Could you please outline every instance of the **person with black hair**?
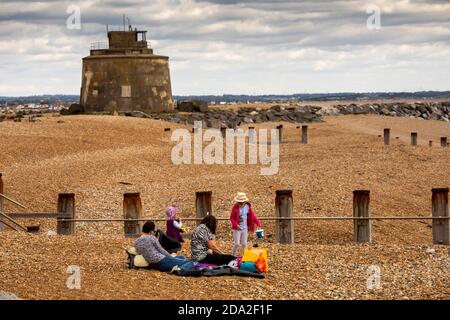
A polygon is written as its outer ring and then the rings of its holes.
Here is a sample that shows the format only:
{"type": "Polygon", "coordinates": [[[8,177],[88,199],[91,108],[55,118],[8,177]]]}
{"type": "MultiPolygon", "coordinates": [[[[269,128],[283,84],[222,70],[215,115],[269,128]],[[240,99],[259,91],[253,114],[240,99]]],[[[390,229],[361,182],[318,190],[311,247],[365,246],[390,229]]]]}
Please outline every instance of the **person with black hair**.
{"type": "Polygon", "coordinates": [[[217,223],[217,219],[212,215],[208,215],[202,219],[201,223],[194,231],[192,235],[191,244],[192,260],[196,261],[200,263],[222,265],[226,265],[232,261],[236,259],[236,257],[231,255],[227,255],[223,253],[217,245],[214,240],[214,236],[216,232],[217,223]]]}
{"type": "Polygon", "coordinates": [[[176,257],[172,257],[161,245],[155,235],[155,223],[152,221],[148,221],[143,225],[142,234],[135,242],[135,246],[138,253],[143,256],[145,260],[149,263],[150,267],[157,270],[166,272],[171,271],[177,266],[182,270],[188,270],[194,268],[193,262],[185,259],[185,258],[180,256],[176,257]]]}

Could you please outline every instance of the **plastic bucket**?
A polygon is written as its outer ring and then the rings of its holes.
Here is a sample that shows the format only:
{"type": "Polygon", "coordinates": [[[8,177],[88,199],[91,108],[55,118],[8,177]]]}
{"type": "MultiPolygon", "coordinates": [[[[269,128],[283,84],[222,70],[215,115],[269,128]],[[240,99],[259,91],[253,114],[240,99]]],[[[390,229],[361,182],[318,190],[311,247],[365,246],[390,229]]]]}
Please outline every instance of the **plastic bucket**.
{"type": "Polygon", "coordinates": [[[258,239],[260,239],[264,238],[264,231],[263,229],[260,229],[256,230],[256,235],[258,239]]]}

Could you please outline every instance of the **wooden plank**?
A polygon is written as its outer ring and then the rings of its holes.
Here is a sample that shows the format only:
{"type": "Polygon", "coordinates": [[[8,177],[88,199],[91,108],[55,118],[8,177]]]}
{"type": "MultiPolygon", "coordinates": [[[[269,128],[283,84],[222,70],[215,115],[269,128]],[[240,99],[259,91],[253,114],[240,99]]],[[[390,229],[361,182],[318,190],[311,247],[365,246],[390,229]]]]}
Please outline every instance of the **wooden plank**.
{"type": "MultiPolygon", "coordinates": [[[[291,218],[293,215],[293,203],[292,190],[276,190],[275,208],[276,216],[282,218],[291,218]]],[[[282,220],[278,219],[276,222],[276,242],[284,244],[293,244],[295,239],[294,224],[292,220],[282,220]]]]}
{"type": "Polygon", "coordinates": [[[2,225],[3,223],[5,230],[8,227],[16,231],[21,231],[21,229],[16,227],[15,225],[11,223],[6,221],[6,220],[7,219],[3,220],[2,225]]]}
{"type": "MultiPolygon", "coordinates": [[[[449,188],[437,188],[432,190],[432,217],[449,217],[448,198],[449,188]]],[[[433,243],[436,244],[450,244],[450,219],[434,219],[432,223],[433,243]]]]}
{"type": "MultiPolygon", "coordinates": [[[[72,193],[62,193],[58,195],[57,212],[61,212],[65,214],[74,220],[76,218],[75,207],[75,195],[72,193]]],[[[75,222],[71,221],[62,221],[61,218],[57,218],[57,234],[67,235],[71,235],[75,233],[75,222]]]]}
{"type": "MultiPolygon", "coordinates": [[[[142,218],[142,211],[143,211],[141,198],[139,193],[125,193],[123,201],[123,214],[125,219],[138,219],[142,218]]],[[[141,233],[143,223],[138,221],[124,221],[124,227],[125,237],[138,237],[141,233]]]]}
{"type": "Polygon", "coordinates": [[[0,198],[3,198],[7,200],[24,209],[26,209],[26,206],[23,205],[12,199],[8,197],[2,193],[0,193],[0,198]]]}
{"type": "Polygon", "coordinates": [[[207,191],[205,192],[196,192],[196,203],[195,201],[196,209],[196,218],[200,220],[198,220],[198,224],[200,224],[201,219],[202,219],[209,214],[213,214],[212,209],[212,191],[207,191]]]}
{"type": "MultiPolygon", "coordinates": [[[[356,218],[363,217],[367,218],[370,217],[369,207],[370,201],[370,191],[366,190],[356,190],[352,193],[354,194],[353,203],[353,216],[356,218]]],[[[362,243],[371,242],[371,225],[370,220],[366,219],[359,219],[354,221],[354,241],[358,243],[362,243]]]]}
{"type": "Polygon", "coordinates": [[[23,226],[14,220],[4,213],[2,212],[0,212],[0,217],[4,220],[1,220],[5,223],[6,222],[9,227],[11,223],[18,227],[24,231],[27,231],[27,228],[23,226]]]}

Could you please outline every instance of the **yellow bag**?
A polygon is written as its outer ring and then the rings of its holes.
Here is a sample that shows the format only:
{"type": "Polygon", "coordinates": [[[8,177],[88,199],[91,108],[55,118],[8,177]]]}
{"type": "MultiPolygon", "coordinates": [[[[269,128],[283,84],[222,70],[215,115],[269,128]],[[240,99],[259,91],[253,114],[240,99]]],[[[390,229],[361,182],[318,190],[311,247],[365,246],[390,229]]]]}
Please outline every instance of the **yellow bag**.
{"type": "Polygon", "coordinates": [[[267,249],[261,248],[246,248],[244,251],[244,255],[242,259],[242,262],[256,262],[261,255],[263,257],[266,262],[266,266],[268,266],[268,260],[267,253],[267,249]]]}

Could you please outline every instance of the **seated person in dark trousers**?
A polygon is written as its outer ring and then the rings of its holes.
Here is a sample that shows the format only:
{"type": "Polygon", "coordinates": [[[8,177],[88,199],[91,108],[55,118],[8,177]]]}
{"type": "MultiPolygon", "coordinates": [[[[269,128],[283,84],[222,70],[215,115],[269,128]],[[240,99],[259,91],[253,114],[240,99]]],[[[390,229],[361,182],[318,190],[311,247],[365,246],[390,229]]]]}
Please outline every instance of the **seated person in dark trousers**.
{"type": "Polygon", "coordinates": [[[194,266],[193,262],[188,260],[181,256],[173,257],[162,247],[155,235],[155,225],[153,221],[148,221],[143,225],[142,234],[135,242],[136,249],[140,255],[143,255],[144,259],[148,262],[151,268],[154,269],[165,272],[172,271],[176,265],[182,270],[188,270],[193,268],[194,266]]]}
{"type": "Polygon", "coordinates": [[[214,216],[208,215],[202,220],[200,225],[195,229],[192,235],[191,246],[192,256],[192,260],[200,263],[222,265],[226,265],[233,260],[237,259],[235,256],[223,254],[216,244],[213,236],[216,232],[217,220],[214,216]]]}

